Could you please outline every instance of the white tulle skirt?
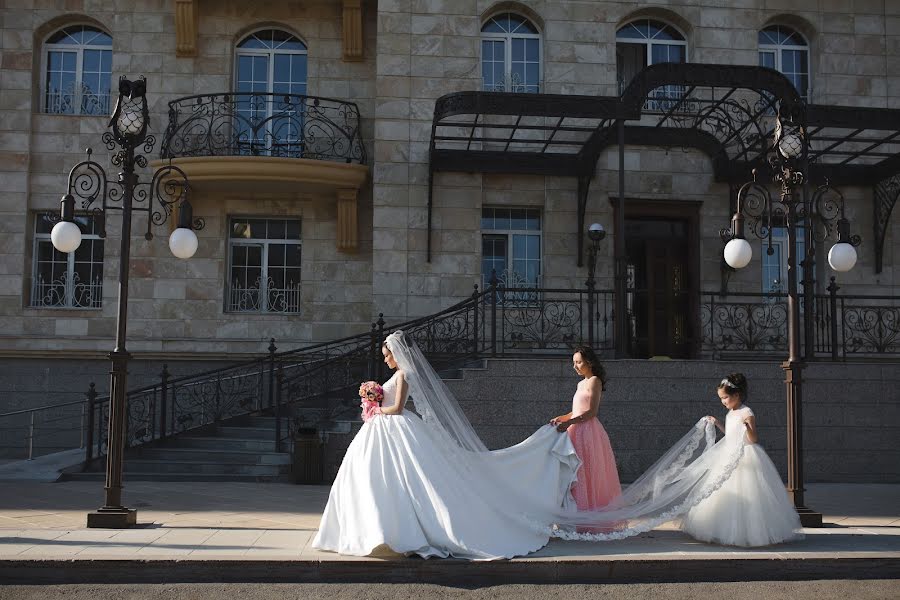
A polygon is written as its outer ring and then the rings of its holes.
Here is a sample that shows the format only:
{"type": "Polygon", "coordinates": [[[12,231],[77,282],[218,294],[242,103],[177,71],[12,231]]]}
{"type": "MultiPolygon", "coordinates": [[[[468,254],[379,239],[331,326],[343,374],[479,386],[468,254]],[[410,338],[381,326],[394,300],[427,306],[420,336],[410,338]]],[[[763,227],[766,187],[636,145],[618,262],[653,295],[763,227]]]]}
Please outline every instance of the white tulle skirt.
{"type": "Polygon", "coordinates": [[[802,538],[799,518],[788,496],[778,471],[763,449],[758,444],[745,444],[742,455],[735,469],[721,487],[688,511],[682,519],[682,530],[698,540],[726,545],[750,547],[769,545],[802,538]]]}
{"type": "Polygon", "coordinates": [[[567,436],[546,425],[517,446],[489,453],[448,452],[449,444],[439,438],[441,433],[410,412],[395,415],[381,415],[364,424],[350,445],[335,480],[313,547],[343,554],[365,556],[383,545],[398,553],[426,557],[456,557],[477,560],[508,558],[528,554],[546,545],[550,533],[538,531],[516,508],[517,496],[527,495],[530,505],[551,513],[564,504],[580,462],[567,436]]]}

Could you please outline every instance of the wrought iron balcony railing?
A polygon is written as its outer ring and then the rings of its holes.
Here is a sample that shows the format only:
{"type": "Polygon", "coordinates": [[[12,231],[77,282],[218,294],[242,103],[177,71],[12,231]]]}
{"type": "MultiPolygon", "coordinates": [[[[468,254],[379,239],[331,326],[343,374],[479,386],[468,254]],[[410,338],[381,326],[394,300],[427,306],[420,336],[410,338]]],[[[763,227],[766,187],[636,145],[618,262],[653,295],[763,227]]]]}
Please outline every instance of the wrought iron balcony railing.
{"type": "Polygon", "coordinates": [[[366,164],[366,153],[360,132],[360,114],[356,103],[326,98],[293,94],[247,93],[222,93],[184,97],[169,102],[169,122],[161,150],[161,158],[229,156],[265,156],[322,160],[366,164]]]}

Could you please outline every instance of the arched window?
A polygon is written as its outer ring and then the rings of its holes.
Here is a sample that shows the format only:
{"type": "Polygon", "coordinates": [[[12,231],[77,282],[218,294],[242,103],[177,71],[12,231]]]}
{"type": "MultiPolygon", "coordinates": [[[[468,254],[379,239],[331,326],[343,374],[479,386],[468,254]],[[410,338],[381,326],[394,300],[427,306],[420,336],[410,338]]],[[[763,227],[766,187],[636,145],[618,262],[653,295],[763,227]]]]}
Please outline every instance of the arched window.
{"type": "Polygon", "coordinates": [[[616,42],[617,78],[620,94],[633,78],[648,65],[669,62],[686,63],[687,45],[684,35],[672,26],[660,21],[649,19],[639,19],[626,24],[617,31],[616,42]]]}
{"type": "Polygon", "coordinates": [[[481,29],[481,39],[482,90],[488,91],[530,92],[536,93],[540,91],[541,71],[541,42],[539,30],[528,19],[513,13],[501,13],[489,19],[481,29]]]}
{"type": "Polygon", "coordinates": [[[242,39],[236,49],[235,89],[238,93],[235,98],[235,142],[240,153],[276,156],[299,157],[303,154],[303,136],[305,113],[305,102],[288,94],[307,95],[307,47],[301,40],[286,31],[268,29],[255,32],[242,39]]]}
{"type": "Polygon", "coordinates": [[[255,32],[245,37],[236,47],[235,92],[252,92],[306,94],[307,78],[307,47],[303,42],[288,32],[275,29],[268,29],[255,32]]]}
{"type": "Polygon", "coordinates": [[[784,74],[794,85],[804,100],[809,102],[809,89],[810,85],[809,68],[809,45],[803,36],[798,32],[788,27],[777,25],[772,25],[761,30],[758,35],[759,53],[759,65],[777,70],[784,74]]]}
{"type": "Polygon", "coordinates": [[[44,45],[43,110],[48,113],[63,114],[110,115],[110,101],[112,38],[103,31],[88,25],[73,25],[60,30],[50,36],[44,45]]]}

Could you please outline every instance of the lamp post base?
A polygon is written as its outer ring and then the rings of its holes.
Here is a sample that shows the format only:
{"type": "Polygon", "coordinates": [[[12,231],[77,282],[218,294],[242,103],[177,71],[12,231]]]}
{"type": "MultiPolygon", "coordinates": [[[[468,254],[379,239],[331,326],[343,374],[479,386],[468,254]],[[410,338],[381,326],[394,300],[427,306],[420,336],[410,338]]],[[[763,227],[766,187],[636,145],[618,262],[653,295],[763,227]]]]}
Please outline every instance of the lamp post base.
{"type": "Polygon", "coordinates": [[[823,518],[822,514],[804,506],[796,507],[796,508],[802,527],[807,528],[819,528],[823,527],[823,518]]]}
{"type": "Polygon", "coordinates": [[[137,510],[125,508],[110,508],[102,507],[97,510],[87,514],[87,528],[94,528],[123,529],[132,527],[136,525],[137,510]]]}

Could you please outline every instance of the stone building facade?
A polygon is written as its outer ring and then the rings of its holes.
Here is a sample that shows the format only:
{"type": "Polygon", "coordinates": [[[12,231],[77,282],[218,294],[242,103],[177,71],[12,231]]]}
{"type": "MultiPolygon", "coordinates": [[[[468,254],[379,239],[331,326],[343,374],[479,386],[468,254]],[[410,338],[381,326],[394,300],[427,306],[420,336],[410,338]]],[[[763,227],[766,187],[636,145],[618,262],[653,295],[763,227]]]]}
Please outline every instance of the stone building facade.
{"type": "MultiPolygon", "coordinates": [[[[144,216],[136,216],[132,246],[128,349],[142,360],[226,361],[264,351],[272,337],[282,349],[365,331],[380,312],[389,324],[435,312],[466,297],[484,281],[487,236],[498,244],[491,256],[551,287],[583,287],[587,268],[577,265],[576,179],[568,177],[438,172],[433,176],[432,259],[427,261],[429,153],[435,100],[446,93],[480,89],[615,96],[635,67],[667,59],[743,66],[769,63],[790,75],[810,103],[900,109],[900,5],[890,1],[749,0],[739,3],[681,0],[663,2],[536,0],[323,0],[271,2],[184,0],[9,0],[2,10],[2,73],[0,77],[0,229],[0,350],[5,364],[41,372],[58,359],[100,360],[111,348],[115,325],[120,218],[113,214],[93,268],[102,285],[89,308],[41,297],[36,279],[49,277],[40,268],[41,214],[57,210],[69,170],[89,146],[114,178],[100,137],[107,127],[107,112],[86,105],[59,107],[48,89],[53,82],[96,78],[146,75],[155,147],[149,158],[160,166],[160,145],[170,121],[167,103],[188,96],[278,89],[277,56],[286,47],[302,67],[288,75],[291,91],[356,104],[365,159],[353,169],[323,175],[313,167],[281,165],[274,171],[240,163],[241,153],[223,166],[195,169],[194,213],[205,220],[198,253],[188,261],[172,257],[166,245],[167,223],[152,241],[143,239],[144,216]],[[264,310],[229,303],[235,287],[235,228],[248,219],[299,230],[287,251],[298,251],[299,298],[289,310],[264,310]],[[492,211],[496,228],[484,229],[485,211],[492,211]],[[71,66],[63,55],[74,46],[79,54],[71,66]],[[771,48],[760,44],[761,32],[770,32],[771,48]],[[522,236],[522,248],[512,247],[515,235],[522,236]]],[[[720,231],[731,218],[728,183],[715,182],[709,157],[689,149],[628,146],[625,153],[626,197],[644,202],[687,203],[699,208],[698,268],[701,290],[719,290],[722,280],[720,231]]],[[[900,237],[895,226],[888,228],[880,274],[874,271],[872,188],[843,188],[853,229],[864,236],[856,269],[837,278],[843,290],[896,296],[900,287],[900,237]]],[[[613,208],[619,165],[615,148],[601,154],[588,196],[585,223],[601,222],[612,234],[600,247],[597,288],[613,288],[613,208]]],[[[761,244],[750,267],[730,278],[735,290],[764,291],[761,244]]],[[[830,272],[820,259],[816,279],[823,290],[830,272]]],[[[4,368],[2,388],[12,389],[13,369],[4,368]]]]}

